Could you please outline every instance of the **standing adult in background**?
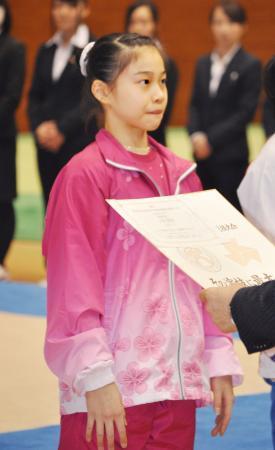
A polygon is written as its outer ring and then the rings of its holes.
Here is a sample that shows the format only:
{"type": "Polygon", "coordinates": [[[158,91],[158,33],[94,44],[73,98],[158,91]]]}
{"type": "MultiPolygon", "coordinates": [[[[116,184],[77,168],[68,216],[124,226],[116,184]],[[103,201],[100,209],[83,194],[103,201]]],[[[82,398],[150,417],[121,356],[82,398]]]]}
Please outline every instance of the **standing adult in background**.
{"type": "Polygon", "coordinates": [[[45,208],[47,205],[51,188],[59,171],[69,160],[73,155],[83,149],[93,139],[97,130],[95,120],[87,134],[81,109],[81,96],[84,80],[79,69],[78,62],[82,49],[88,42],[94,39],[84,21],[89,13],[88,0],[52,0],[52,17],[56,32],[50,40],[41,46],[38,52],[29,99],[28,112],[32,129],[36,142],[38,163],[43,192],[45,208]]]}
{"type": "Polygon", "coordinates": [[[9,277],[4,265],[5,258],[14,234],[15,224],[15,214],[12,202],[16,195],[16,135],[15,112],[20,100],[24,81],[25,69],[25,53],[24,46],[19,42],[10,36],[11,22],[11,15],[9,6],[6,0],[0,0],[0,280],[9,277]]]}
{"type": "MultiPolygon", "coordinates": [[[[135,33],[153,38],[154,40],[158,42],[158,34],[159,12],[157,7],[151,0],[137,0],[128,6],[125,19],[125,28],[126,32],[135,33]]],[[[150,132],[150,135],[160,143],[166,145],[165,131],[170,119],[172,113],[179,76],[176,64],[170,57],[166,55],[167,84],[168,96],[168,102],[166,110],[160,125],[157,130],[150,132]]]]}
{"type": "Polygon", "coordinates": [[[212,9],[209,16],[209,21],[215,42],[215,47],[212,53],[200,58],[197,64],[193,89],[189,111],[188,129],[192,140],[194,156],[198,165],[198,173],[205,189],[217,188],[236,208],[240,209],[236,191],[245,173],[248,163],[248,147],[246,135],[246,127],[253,118],[258,102],[261,86],[261,66],[260,61],[245,51],[240,44],[246,29],[246,13],[243,7],[237,2],[233,0],[220,0],[212,9]]]}

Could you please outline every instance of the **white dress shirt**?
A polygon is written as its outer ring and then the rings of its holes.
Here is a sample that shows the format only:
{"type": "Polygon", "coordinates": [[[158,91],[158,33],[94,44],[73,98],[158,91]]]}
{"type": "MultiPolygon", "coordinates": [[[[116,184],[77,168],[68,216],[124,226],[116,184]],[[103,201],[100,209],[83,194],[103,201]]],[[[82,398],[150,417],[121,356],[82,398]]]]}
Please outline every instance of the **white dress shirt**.
{"type": "Polygon", "coordinates": [[[54,55],[52,70],[52,78],[55,82],[60,78],[72,54],[73,48],[75,46],[80,48],[84,48],[89,41],[90,34],[89,29],[86,24],[82,24],[78,26],[76,33],[72,37],[68,43],[64,44],[61,32],[55,33],[53,37],[48,41],[46,45],[49,46],[56,44],[57,48],[54,55]]]}
{"type": "Polygon", "coordinates": [[[209,92],[212,97],[216,95],[222,78],[228,66],[239,49],[240,47],[239,45],[235,45],[221,58],[216,51],[212,52],[211,57],[210,83],[209,84],[209,92]]]}

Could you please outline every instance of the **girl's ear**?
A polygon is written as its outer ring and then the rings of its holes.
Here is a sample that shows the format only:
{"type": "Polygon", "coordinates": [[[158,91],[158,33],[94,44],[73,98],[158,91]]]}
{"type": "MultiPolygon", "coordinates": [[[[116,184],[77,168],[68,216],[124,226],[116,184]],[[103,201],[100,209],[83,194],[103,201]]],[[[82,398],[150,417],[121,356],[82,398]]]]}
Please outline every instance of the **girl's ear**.
{"type": "Polygon", "coordinates": [[[102,105],[106,105],[109,103],[109,99],[110,89],[106,82],[96,79],[98,80],[94,80],[91,86],[91,91],[93,95],[102,105]]]}

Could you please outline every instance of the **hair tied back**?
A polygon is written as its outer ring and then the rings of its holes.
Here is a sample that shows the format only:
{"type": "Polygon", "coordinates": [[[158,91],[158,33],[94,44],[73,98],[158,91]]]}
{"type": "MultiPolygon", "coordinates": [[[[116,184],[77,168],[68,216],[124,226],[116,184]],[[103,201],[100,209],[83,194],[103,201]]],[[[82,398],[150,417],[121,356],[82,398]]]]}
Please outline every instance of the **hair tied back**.
{"type": "Polygon", "coordinates": [[[88,54],[95,44],[95,41],[91,42],[89,42],[84,48],[81,54],[79,62],[81,73],[84,77],[87,77],[87,64],[88,54]]]}

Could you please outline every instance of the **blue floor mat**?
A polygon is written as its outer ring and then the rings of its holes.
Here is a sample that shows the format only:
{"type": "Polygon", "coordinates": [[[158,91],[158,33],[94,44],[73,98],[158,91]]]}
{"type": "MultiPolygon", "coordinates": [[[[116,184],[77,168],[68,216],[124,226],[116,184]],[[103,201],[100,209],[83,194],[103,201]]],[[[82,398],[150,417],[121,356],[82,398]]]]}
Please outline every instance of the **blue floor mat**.
{"type": "Polygon", "coordinates": [[[0,449],[3,450],[57,450],[58,446],[59,434],[59,426],[51,426],[53,427],[48,427],[36,429],[17,432],[12,433],[0,434],[0,449]]]}
{"type": "MultiPolygon", "coordinates": [[[[214,417],[211,408],[205,408],[198,410],[197,419],[197,433],[195,450],[272,450],[269,413],[270,405],[270,399],[269,395],[263,394],[264,395],[237,397],[233,418],[225,437],[211,438],[210,432],[214,422],[214,417]]],[[[59,434],[59,426],[54,427],[49,427],[12,433],[0,434],[0,450],[57,450],[59,434]]]]}
{"type": "Polygon", "coordinates": [[[46,289],[33,284],[21,283],[12,283],[1,281],[0,284],[0,311],[35,316],[40,316],[45,317],[46,313],[46,289]]]}
{"type": "Polygon", "coordinates": [[[211,408],[203,408],[198,411],[197,420],[197,429],[196,450],[272,450],[270,411],[271,402],[269,393],[258,395],[237,397],[235,403],[232,420],[225,435],[222,437],[211,438],[210,431],[213,427],[214,421],[214,416],[211,408]]]}

